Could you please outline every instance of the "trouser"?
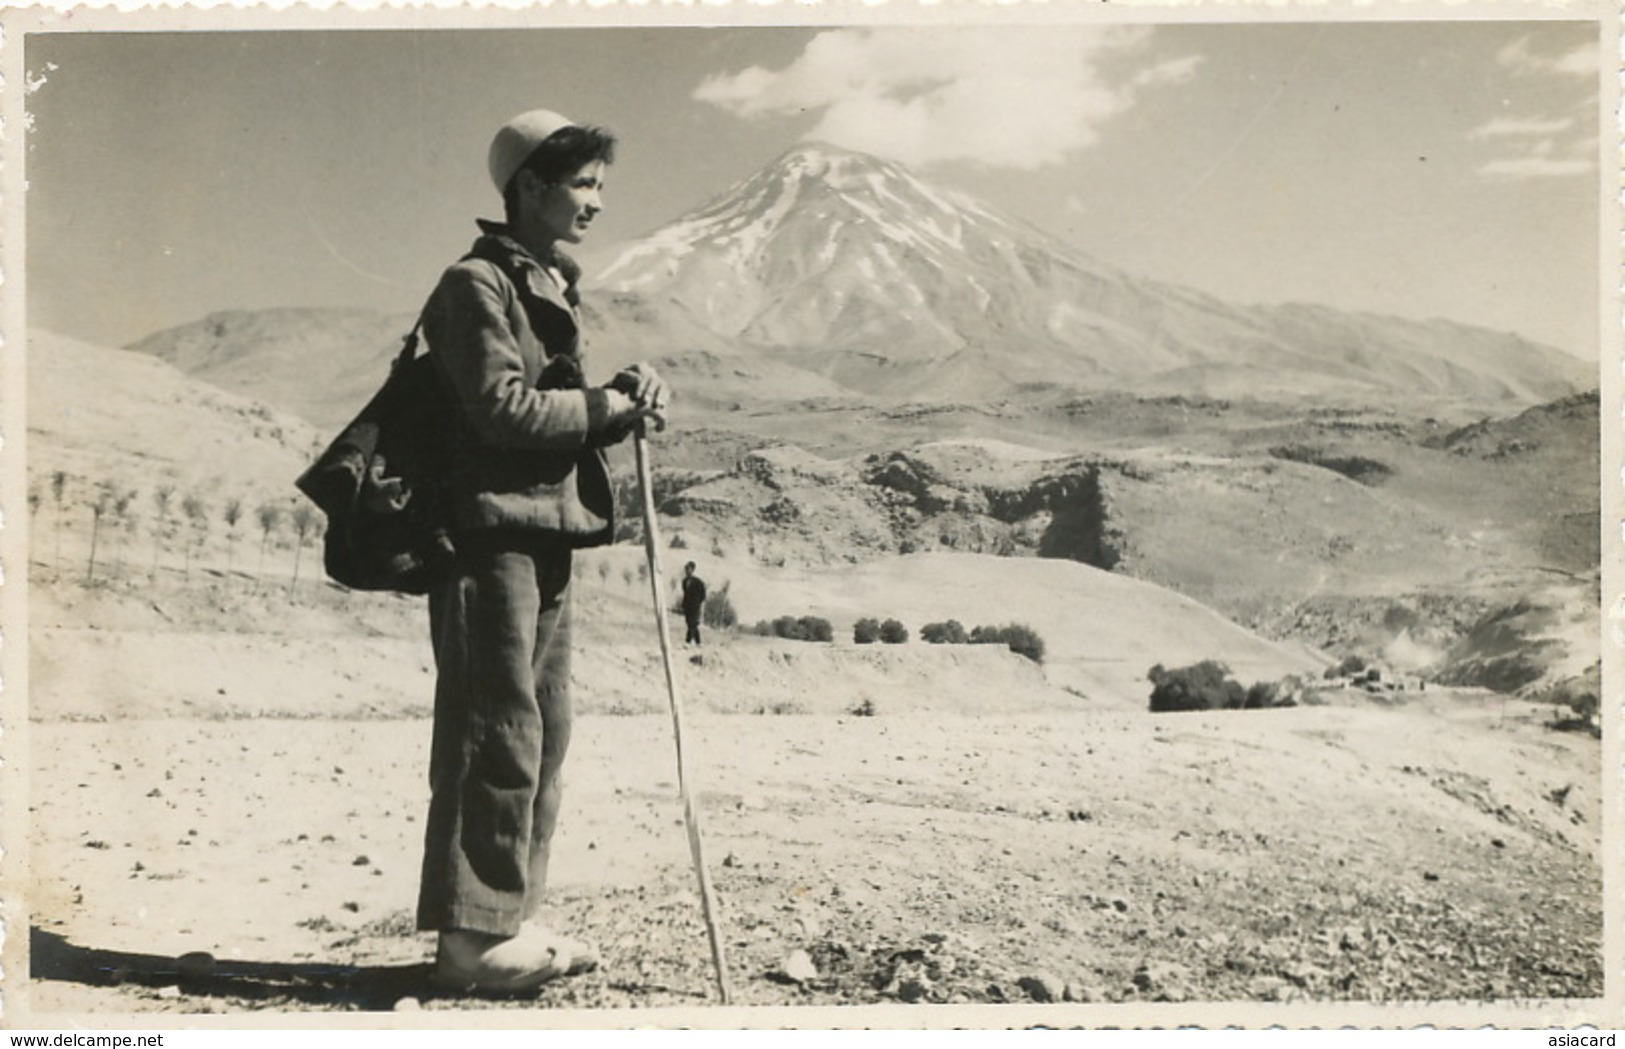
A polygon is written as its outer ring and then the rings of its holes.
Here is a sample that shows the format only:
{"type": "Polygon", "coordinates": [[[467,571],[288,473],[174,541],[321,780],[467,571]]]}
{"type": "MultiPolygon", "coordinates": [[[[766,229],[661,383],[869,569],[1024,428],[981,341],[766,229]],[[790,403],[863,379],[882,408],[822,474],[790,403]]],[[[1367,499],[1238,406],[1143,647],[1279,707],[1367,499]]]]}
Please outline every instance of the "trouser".
{"type": "Polygon", "coordinates": [[[553,536],[492,532],[461,537],[455,566],[429,596],[430,622],[437,672],[430,770],[431,791],[417,918],[420,930],[459,929],[510,936],[539,909],[560,802],[562,765],[571,732],[570,659],[570,546],[553,536]]]}
{"type": "Polygon", "coordinates": [[[700,630],[701,614],[698,609],[693,610],[685,609],[684,614],[686,625],[685,643],[701,644],[700,630]]]}

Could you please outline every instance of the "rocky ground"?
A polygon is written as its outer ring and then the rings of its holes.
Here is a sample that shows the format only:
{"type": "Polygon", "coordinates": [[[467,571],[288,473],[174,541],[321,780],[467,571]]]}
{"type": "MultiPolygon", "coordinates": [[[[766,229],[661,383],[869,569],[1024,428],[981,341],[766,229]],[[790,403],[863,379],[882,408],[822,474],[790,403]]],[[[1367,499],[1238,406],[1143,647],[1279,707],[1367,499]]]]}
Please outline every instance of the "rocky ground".
{"type": "MultiPolygon", "coordinates": [[[[1026,715],[698,715],[689,725],[734,1004],[752,1006],[1239,1002],[1343,1004],[1407,1001],[1544,1002],[1545,1015],[1579,1015],[1603,990],[1598,741],[1545,728],[1546,711],[1477,694],[1433,694],[1425,707],[1340,706],[1184,715],[1056,710],[1026,715]]],[[[714,1003],[716,990],[675,784],[669,721],[657,715],[582,717],[573,745],[550,911],[555,923],[600,945],[604,965],[522,1002],[437,996],[424,980],[432,939],[411,929],[428,726],[423,720],[195,719],[36,722],[31,728],[32,974],[28,1007],[35,1014],[542,1009],[654,1010],[714,1003]]]]}

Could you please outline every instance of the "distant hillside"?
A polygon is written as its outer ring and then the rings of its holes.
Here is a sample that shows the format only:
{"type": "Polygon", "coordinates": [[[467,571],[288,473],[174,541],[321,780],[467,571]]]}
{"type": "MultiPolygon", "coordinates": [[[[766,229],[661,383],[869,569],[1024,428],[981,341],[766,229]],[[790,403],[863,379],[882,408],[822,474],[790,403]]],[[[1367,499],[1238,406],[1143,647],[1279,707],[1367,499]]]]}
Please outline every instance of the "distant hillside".
{"type": "Polygon", "coordinates": [[[380,385],[414,320],[414,315],[390,315],[362,309],[286,308],[260,311],[230,311],[213,314],[197,322],[160,332],[129,346],[130,350],[159,358],[196,379],[267,402],[329,430],[348,421],[380,385]]]}
{"type": "MultiPolygon", "coordinates": [[[[819,453],[785,443],[744,452],[727,469],[673,473],[663,482],[661,507],[697,546],[744,544],[768,562],[863,560],[891,553],[938,549],[1065,558],[1154,580],[1238,614],[1251,603],[1263,615],[1275,600],[1357,588],[1377,592],[1459,582],[1491,570],[1584,572],[1597,566],[1598,457],[1594,395],[1531,410],[1518,420],[1481,422],[1452,431],[1379,413],[1332,412],[1286,416],[1269,406],[1121,401],[1082,405],[1072,452],[1055,451],[1064,420],[1052,418],[1047,449],[1015,433],[1020,419],[949,412],[916,425],[1009,432],[1013,441],[961,438],[903,444],[853,456],[819,453]],[[1518,452],[1468,457],[1468,437],[1450,435],[1524,433],[1518,452]],[[1096,430],[1141,436],[1122,446],[1094,440],[1096,430]]],[[[864,415],[837,411],[826,430],[870,430],[878,441],[905,440],[864,415]]],[[[814,433],[815,412],[777,428],[782,442],[814,433]]]]}
{"type": "Polygon", "coordinates": [[[1545,404],[1537,405],[1515,416],[1487,418],[1434,439],[1429,444],[1456,454],[1491,459],[1554,455],[1595,459],[1599,446],[1598,424],[1599,392],[1594,389],[1545,404]]]}
{"type": "Polygon", "coordinates": [[[29,450],[31,479],[45,480],[59,469],[86,485],[105,483],[148,489],[161,482],[194,489],[275,491],[278,498],[295,495],[291,484],[325,436],[309,422],[266,404],[191,377],[171,365],[148,356],[94,346],[36,329],[29,334],[27,364],[29,450]]]}

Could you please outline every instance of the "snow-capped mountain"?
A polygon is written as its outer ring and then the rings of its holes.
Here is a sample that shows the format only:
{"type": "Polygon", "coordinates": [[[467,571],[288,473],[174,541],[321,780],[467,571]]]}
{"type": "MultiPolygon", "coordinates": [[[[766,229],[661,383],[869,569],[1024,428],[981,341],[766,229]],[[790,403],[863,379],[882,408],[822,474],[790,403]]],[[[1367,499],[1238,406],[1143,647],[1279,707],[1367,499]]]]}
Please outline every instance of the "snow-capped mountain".
{"type": "Polygon", "coordinates": [[[819,147],[802,147],[715,200],[628,249],[600,276],[601,285],[614,292],[657,292],[681,303],[715,332],[769,344],[797,343],[809,339],[860,343],[907,322],[918,340],[963,346],[962,322],[988,307],[996,297],[986,284],[1022,276],[1019,242],[1029,237],[967,198],[932,188],[901,168],[869,156],[819,147]]]}
{"type": "Polygon", "coordinates": [[[674,329],[710,335],[707,354],[763,356],[819,374],[853,391],[983,398],[1029,383],[1175,389],[1220,394],[1270,391],[1295,394],[1388,390],[1533,401],[1561,396],[1594,383],[1584,363],[1516,336],[1444,322],[1415,322],[1314,307],[1240,307],[1189,289],[1131,276],[964,196],[931,185],[894,163],[823,145],[805,145],[622,252],[594,279],[598,300],[620,341],[674,329]]]}
{"type": "Polygon", "coordinates": [[[1111,319],[1093,316],[1087,303],[1056,292],[1115,285],[1124,278],[1100,264],[1067,255],[1061,246],[990,211],[968,197],[933,187],[894,163],[825,146],[803,146],[704,206],[625,250],[598,278],[599,287],[614,294],[636,295],[646,303],[674,305],[717,334],[761,348],[806,348],[859,354],[867,360],[950,362],[966,350],[982,347],[1007,333],[1058,341],[1111,319]]]}

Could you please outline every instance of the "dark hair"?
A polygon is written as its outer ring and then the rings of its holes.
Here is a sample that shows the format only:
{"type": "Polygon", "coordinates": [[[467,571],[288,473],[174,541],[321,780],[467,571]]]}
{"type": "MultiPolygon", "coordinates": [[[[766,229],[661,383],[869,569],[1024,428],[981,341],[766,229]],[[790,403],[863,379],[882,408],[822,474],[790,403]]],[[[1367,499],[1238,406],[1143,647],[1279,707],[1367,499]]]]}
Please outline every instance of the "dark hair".
{"type": "Polygon", "coordinates": [[[528,169],[546,184],[557,183],[569,174],[594,161],[613,163],[616,140],[612,133],[600,127],[570,125],[556,131],[536,147],[510,179],[503,192],[506,219],[511,225],[517,218],[517,186],[519,173],[528,169]]]}
{"type": "Polygon", "coordinates": [[[697,567],[695,561],[689,561],[684,566],[685,570],[692,570],[697,567]]]}

